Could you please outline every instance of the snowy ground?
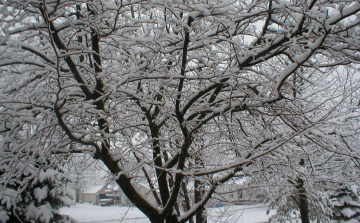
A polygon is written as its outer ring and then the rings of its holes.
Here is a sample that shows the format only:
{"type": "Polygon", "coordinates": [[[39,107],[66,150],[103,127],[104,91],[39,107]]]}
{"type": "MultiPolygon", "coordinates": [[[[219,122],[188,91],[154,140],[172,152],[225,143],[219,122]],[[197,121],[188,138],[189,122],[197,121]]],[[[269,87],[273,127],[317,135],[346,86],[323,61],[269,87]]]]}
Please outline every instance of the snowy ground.
{"type": "MultiPolygon", "coordinates": [[[[120,223],[118,222],[127,223],[149,223],[146,217],[136,208],[122,207],[116,206],[104,207],[87,204],[79,204],[69,207],[60,208],[60,214],[68,215],[79,221],[81,223],[120,223]]],[[[217,222],[250,223],[263,223],[268,222],[268,218],[276,212],[271,210],[270,215],[266,215],[267,206],[259,205],[250,205],[246,206],[240,205],[238,206],[216,208],[211,208],[207,209],[210,216],[208,222],[213,223],[217,222]]]]}

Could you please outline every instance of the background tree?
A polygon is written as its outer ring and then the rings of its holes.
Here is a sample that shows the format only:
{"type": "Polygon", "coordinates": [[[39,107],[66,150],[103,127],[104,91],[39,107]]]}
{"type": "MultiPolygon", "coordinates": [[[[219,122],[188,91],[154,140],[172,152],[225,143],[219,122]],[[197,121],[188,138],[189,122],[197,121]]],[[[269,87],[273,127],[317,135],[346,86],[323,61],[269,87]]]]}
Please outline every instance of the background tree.
{"type": "Polygon", "coordinates": [[[355,154],[358,146],[359,127],[359,112],[358,101],[359,87],[353,84],[357,82],[350,70],[342,69],[341,74],[349,74],[342,79],[340,74],[334,73],[336,76],[320,82],[315,81],[320,79],[313,74],[312,85],[304,84],[298,89],[297,99],[292,102],[297,107],[305,107],[312,112],[299,114],[295,112],[284,113],[277,116],[286,122],[277,126],[283,128],[289,127],[295,129],[304,124],[304,120],[310,120],[312,116],[322,116],[332,107],[344,99],[343,106],[339,107],[329,115],[328,119],[318,124],[316,128],[307,131],[299,137],[295,137],[285,145],[270,153],[270,155],[262,158],[248,168],[246,177],[250,188],[261,188],[260,193],[266,194],[271,208],[278,206],[278,214],[272,217],[272,221],[286,221],[295,217],[301,217],[302,222],[318,221],[323,222],[329,222],[332,214],[330,201],[325,191],[332,191],[345,182],[358,184],[359,180],[358,158],[355,154]],[[322,84],[323,96],[313,99],[314,104],[304,104],[303,97],[311,97],[311,92],[316,92],[319,97],[319,88],[322,84]],[[315,109],[311,106],[320,105],[315,109]],[[320,101],[327,98],[328,100],[321,102],[320,101]],[[315,100],[320,100],[318,105],[315,100]],[[303,214],[302,210],[307,213],[303,214]]]}
{"type": "Polygon", "coordinates": [[[64,159],[67,161],[64,164],[64,170],[67,171],[72,180],[72,182],[76,188],[76,202],[82,202],[82,192],[91,186],[98,185],[105,185],[107,178],[107,174],[102,163],[97,160],[92,159],[91,154],[83,154],[74,154],[64,159]]]}
{"type": "MultiPolygon", "coordinates": [[[[195,216],[198,222],[206,222],[205,206],[217,188],[238,174],[246,174],[277,151],[288,151],[287,145],[325,122],[341,104],[342,100],[323,110],[322,104],[332,101],[332,96],[321,97],[322,87],[328,87],[317,81],[318,89],[300,97],[292,94],[305,84],[312,85],[311,78],[315,72],[320,80],[328,79],[335,66],[359,63],[358,31],[360,3],[348,0],[340,1],[282,1],[278,0],[225,2],[221,1],[115,1],[107,0],[79,1],[3,1],[1,5],[0,67],[1,71],[0,122],[4,154],[30,151],[46,157],[55,154],[89,152],[104,163],[129,199],[153,222],[186,222],[195,216]],[[155,205],[146,200],[136,188],[138,182],[146,182],[157,201],[155,205]],[[185,184],[196,183],[196,203],[191,203],[185,184]],[[301,106],[297,106],[297,99],[302,100],[301,106]],[[294,125],[291,117],[298,117],[294,125]],[[19,137],[26,130],[27,136],[19,137]]],[[[351,94],[342,90],[345,99],[351,94]]],[[[320,140],[323,135],[315,135],[320,140]]],[[[351,155],[358,156],[355,150],[351,155]]]]}

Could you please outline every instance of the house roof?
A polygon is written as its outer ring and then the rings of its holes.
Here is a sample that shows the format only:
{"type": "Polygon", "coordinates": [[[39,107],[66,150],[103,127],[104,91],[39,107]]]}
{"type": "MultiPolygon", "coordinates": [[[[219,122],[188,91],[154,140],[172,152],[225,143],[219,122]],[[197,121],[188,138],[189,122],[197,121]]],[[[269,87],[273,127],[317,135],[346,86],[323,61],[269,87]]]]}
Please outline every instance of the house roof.
{"type": "Polygon", "coordinates": [[[90,187],[82,193],[87,193],[94,194],[101,190],[101,189],[105,187],[103,186],[92,186],[90,187]]]}
{"type": "Polygon", "coordinates": [[[75,189],[79,189],[79,187],[74,184],[70,182],[68,182],[67,181],[66,186],[70,187],[69,186],[75,189]]]}

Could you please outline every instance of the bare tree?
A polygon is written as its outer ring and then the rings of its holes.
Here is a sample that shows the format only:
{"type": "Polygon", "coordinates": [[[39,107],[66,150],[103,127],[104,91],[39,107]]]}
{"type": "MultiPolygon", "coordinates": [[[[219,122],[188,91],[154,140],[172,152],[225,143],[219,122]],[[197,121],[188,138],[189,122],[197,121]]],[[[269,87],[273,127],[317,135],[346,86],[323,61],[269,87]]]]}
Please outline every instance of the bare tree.
{"type": "MultiPolygon", "coordinates": [[[[257,165],[252,165],[252,184],[262,188],[262,193],[267,193],[272,207],[278,206],[278,213],[272,217],[272,222],[285,222],[295,217],[300,217],[302,222],[330,222],[332,217],[331,204],[328,196],[330,192],[344,185],[360,184],[358,176],[359,172],[359,157],[355,154],[358,146],[359,128],[359,114],[358,99],[359,87],[355,84],[350,69],[341,69],[340,73],[334,72],[334,77],[327,80],[322,80],[322,84],[327,82],[328,88],[323,92],[334,98],[312,112],[311,116],[322,115],[332,107],[344,100],[341,107],[337,106],[335,111],[330,114],[328,118],[315,128],[310,129],[303,134],[272,153],[271,156],[267,156],[258,160],[257,165]]],[[[304,116],[298,116],[291,114],[280,116],[290,128],[297,128],[302,125],[304,116]]],[[[314,90],[306,91],[302,90],[298,97],[304,96],[309,97],[314,90]]],[[[296,106],[301,107],[305,106],[300,99],[296,106]]],[[[327,97],[325,96],[313,100],[322,100],[327,97]]]]}
{"type": "MultiPolygon", "coordinates": [[[[26,154],[26,150],[45,157],[56,154],[89,152],[104,163],[129,199],[153,222],[186,222],[196,217],[197,222],[206,222],[205,206],[218,187],[256,163],[327,120],[343,100],[324,110],[324,105],[335,98],[321,93],[329,86],[317,80],[327,80],[335,67],[359,63],[359,20],[360,3],[352,0],[336,1],[299,0],[289,1],[145,1],[137,0],[123,1],[113,0],[71,1],[67,0],[47,1],[29,0],[25,1],[1,0],[0,67],[1,71],[0,126],[4,153],[26,154]],[[155,201],[148,200],[137,188],[138,182],[146,182],[155,201]],[[295,95],[304,85],[309,86],[311,96],[295,95]],[[190,183],[196,184],[194,200],[185,185],[190,183]],[[301,107],[297,106],[297,100],[303,101],[301,107]],[[297,117],[295,125],[290,117],[297,117]]],[[[5,166],[11,161],[2,161],[5,166]]]]}

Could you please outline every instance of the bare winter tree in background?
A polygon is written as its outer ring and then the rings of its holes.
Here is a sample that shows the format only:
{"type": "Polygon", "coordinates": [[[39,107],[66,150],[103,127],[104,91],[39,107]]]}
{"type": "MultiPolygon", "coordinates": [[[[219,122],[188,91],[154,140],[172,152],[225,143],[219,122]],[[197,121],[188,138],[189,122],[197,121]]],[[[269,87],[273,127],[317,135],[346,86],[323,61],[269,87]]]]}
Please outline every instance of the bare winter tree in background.
{"type": "Polygon", "coordinates": [[[335,131],[349,116],[356,117],[359,111],[359,96],[356,82],[347,81],[343,78],[334,79],[334,71],[356,66],[359,61],[359,46],[360,2],[351,0],[335,1],[301,0],[287,1],[278,0],[260,1],[253,0],[239,1],[125,1],[114,0],[72,1],[2,0],[0,7],[0,79],[1,185],[1,193],[7,188],[11,179],[16,179],[18,169],[9,167],[25,160],[30,166],[34,160],[50,157],[59,159],[68,153],[88,153],[105,164],[129,200],[153,222],[206,222],[206,204],[219,187],[230,179],[259,172],[261,167],[272,168],[272,163],[287,157],[297,167],[300,160],[293,159],[298,150],[305,149],[298,159],[317,149],[320,166],[323,151],[358,159],[358,148],[339,143],[333,138],[350,137],[359,133],[345,128],[344,131],[335,131]],[[154,201],[146,198],[136,187],[139,182],[147,184],[154,201]],[[335,116],[334,131],[324,131],[335,116]],[[347,114],[336,112],[345,105],[350,107],[347,114]],[[195,185],[194,198],[189,191],[189,184],[195,185]]]}
{"type": "MultiPolygon", "coordinates": [[[[255,165],[252,165],[250,170],[252,174],[249,181],[250,186],[256,185],[260,188],[264,188],[263,193],[267,194],[267,199],[271,201],[269,206],[278,208],[277,214],[272,217],[271,222],[287,222],[300,214],[302,222],[329,222],[332,215],[331,205],[327,195],[342,185],[360,184],[358,176],[359,172],[359,159],[358,155],[359,141],[359,126],[360,116],[358,106],[358,94],[353,94],[360,88],[352,82],[350,71],[342,69],[341,73],[333,72],[334,76],[315,85],[314,89],[302,88],[298,98],[315,96],[312,101],[322,100],[328,97],[324,94],[331,95],[332,99],[309,114],[322,116],[332,107],[337,107],[323,122],[275,151],[271,155],[258,159],[255,165]],[[324,89],[321,94],[315,88],[324,89]],[[334,106],[340,103],[347,106],[334,106]],[[318,86],[325,84],[327,88],[318,86]],[[317,92],[316,95],[309,92],[317,92]]],[[[298,116],[291,113],[280,115],[288,127],[296,129],[302,126],[304,116],[298,116]]],[[[304,106],[302,100],[297,100],[297,107],[304,106]]]]}

